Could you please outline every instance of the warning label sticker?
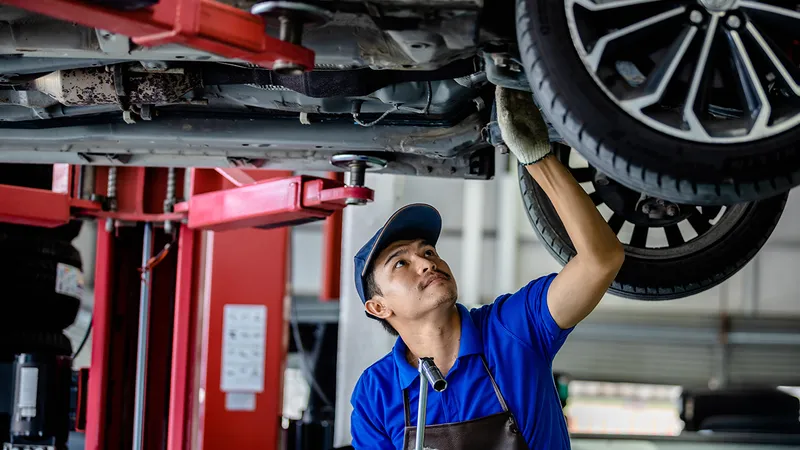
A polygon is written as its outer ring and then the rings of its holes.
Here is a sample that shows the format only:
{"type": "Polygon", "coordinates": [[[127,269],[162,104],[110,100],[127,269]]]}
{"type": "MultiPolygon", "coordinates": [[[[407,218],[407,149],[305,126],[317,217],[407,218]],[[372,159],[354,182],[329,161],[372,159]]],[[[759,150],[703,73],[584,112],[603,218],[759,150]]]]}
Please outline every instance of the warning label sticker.
{"type": "Polygon", "coordinates": [[[55,289],[56,293],[73,297],[79,299],[81,299],[84,293],[84,277],[82,271],[75,267],[62,263],[58,263],[56,271],[56,278],[55,289]]]}
{"type": "Polygon", "coordinates": [[[225,392],[252,392],[257,393],[264,391],[264,372],[266,337],[267,309],[265,305],[252,305],[228,304],[224,306],[223,323],[223,334],[221,390],[225,392]]]}

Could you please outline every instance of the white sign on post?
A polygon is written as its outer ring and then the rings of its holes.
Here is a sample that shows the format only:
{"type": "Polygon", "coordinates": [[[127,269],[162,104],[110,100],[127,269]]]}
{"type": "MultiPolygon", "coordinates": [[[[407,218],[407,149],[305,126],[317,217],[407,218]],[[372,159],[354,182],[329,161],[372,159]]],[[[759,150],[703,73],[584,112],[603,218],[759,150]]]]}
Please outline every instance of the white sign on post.
{"type": "Polygon", "coordinates": [[[264,391],[264,370],[265,360],[267,308],[263,305],[241,305],[229,304],[224,306],[222,359],[221,390],[227,393],[258,393],[264,391]]]}

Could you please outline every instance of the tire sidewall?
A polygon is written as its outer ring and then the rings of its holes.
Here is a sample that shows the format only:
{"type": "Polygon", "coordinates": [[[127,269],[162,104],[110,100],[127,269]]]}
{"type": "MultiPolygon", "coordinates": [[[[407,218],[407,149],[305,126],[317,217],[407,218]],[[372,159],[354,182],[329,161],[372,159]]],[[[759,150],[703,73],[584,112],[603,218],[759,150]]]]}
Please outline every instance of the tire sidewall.
{"type": "MultiPolygon", "coordinates": [[[[517,0],[517,29],[522,58],[528,79],[540,105],[561,135],[597,168],[618,178],[623,184],[640,191],[653,190],[653,186],[646,183],[645,170],[658,171],[659,181],[691,180],[693,184],[711,183],[713,189],[720,191],[719,185],[733,185],[740,183],[754,183],[761,196],[787,191],[798,180],[800,127],[757,142],[721,145],[702,144],[679,139],[656,131],[624,112],[599,88],[578,56],[568,28],[563,0],[517,0]]],[[[674,199],[687,199],[667,186],[663,190],[674,199]]]]}
{"type": "MultiPolygon", "coordinates": [[[[625,261],[609,290],[612,294],[623,297],[645,300],[669,300],[699,293],[721,283],[739,271],[761,248],[773,231],[783,212],[788,194],[783,194],[772,198],[748,204],[744,213],[736,224],[715,242],[683,257],[653,260],[626,253],[625,261]]],[[[528,218],[539,238],[554,257],[564,266],[577,253],[550,200],[525,169],[520,169],[520,187],[528,218]]]]}

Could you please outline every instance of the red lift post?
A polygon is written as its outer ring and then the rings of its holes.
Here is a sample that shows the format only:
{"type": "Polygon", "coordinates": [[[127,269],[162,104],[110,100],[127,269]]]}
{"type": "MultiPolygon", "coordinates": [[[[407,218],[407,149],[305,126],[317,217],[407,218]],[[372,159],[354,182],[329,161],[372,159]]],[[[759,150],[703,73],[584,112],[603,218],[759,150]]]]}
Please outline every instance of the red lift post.
{"type": "MultiPolygon", "coordinates": [[[[173,179],[175,196],[188,199],[175,205],[175,212],[162,211],[170,177],[165,168],[117,167],[116,172],[116,210],[111,212],[101,200],[108,193],[108,167],[95,169],[95,201],[80,191],[81,167],[56,166],[52,191],[0,185],[0,199],[14,198],[14,202],[0,201],[1,221],[38,226],[59,226],[75,218],[98,218],[92,353],[85,406],[86,449],[95,450],[130,447],[134,439],[133,420],[135,365],[141,278],[144,270],[151,276],[147,336],[143,421],[139,432],[144,448],[157,448],[166,441],[168,450],[219,450],[233,448],[277,448],[281,430],[282,382],[288,338],[285,314],[289,239],[287,226],[332,217],[354,199],[371,202],[374,193],[368,188],[347,186],[338,180],[255,170],[201,169],[177,170],[173,179]],[[266,308],[262,386],[245,393],[224,391],[222,384],[224,315],[227,305],[257,305],[266,308]],[[175,237],[169,233],[155,233],[151,245],[156,255],[142,268],[143,243],[148,242],[140,224],[159,225],[168,220],[180,224],[175,237]],[[189,177],[188,192],[183,193],[182,177],[189,177]],[[104,220],[111,219],[116,226],[107,232],[104,220]]],[[[327,248],[331,262],[340,259],[327,248]]]]}

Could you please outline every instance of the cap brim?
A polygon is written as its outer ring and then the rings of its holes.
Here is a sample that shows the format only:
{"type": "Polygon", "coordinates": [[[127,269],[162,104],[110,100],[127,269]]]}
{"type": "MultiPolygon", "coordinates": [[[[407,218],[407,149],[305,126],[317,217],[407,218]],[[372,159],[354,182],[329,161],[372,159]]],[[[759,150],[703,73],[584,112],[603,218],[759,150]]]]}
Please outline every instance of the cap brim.
{"type": "Polygon", "coordinates": [[[422,239],[432,245],[436,244],[441,233],[442,221],[441,216],[437,210],[430,205],[422,204],[412,204],[404,207],[395,212],[387,221],[383,227],[365,262],[361,276],[363,277],[372,263],[374,258],[378,256],[382,250],[398,240],[415,239],[422,239]]]}

